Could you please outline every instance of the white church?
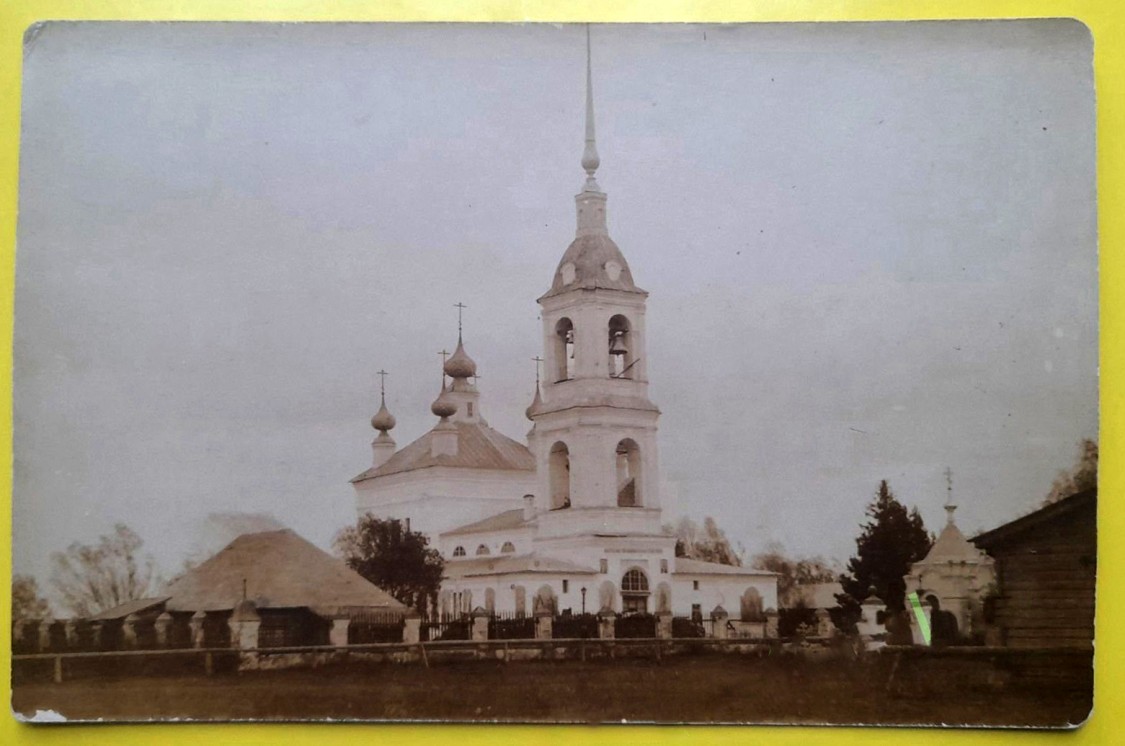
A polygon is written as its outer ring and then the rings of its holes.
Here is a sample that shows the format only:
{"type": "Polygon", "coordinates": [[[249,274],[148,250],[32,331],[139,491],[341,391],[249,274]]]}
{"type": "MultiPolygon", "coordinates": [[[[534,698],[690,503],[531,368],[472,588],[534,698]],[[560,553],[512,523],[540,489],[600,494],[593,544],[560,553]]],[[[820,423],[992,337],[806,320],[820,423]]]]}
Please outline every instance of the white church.
{"type": "Polygon", "coordinates": [[[595,145],[589,52],[587,48],[586,144],[581,163],[588,177],[576,198],[577,234],[560,259],[548,289],[538,299],[543,326],[543,378],[526,413],[532,424],[526,444],[492,429],[482,415],[475,365],[459,336],[456,352],[444,362],[445,381],[430,410],[439,419],[429,432],[399,450],[390,433],[396,422],[383,401],[371,424],[376,430],[372,466],[353,479],[358,514],[409,520],[411,528],[428,534],[447,560],[439,605],[448,614],[484,607],[488,611],[530,614],[540,610],[583,612],[670,612],[678,616],[706,616],[719,605],[748,633],[766,634],[766,612],[777,609],[777,582],[772,573],[675,557],[675,538],[663,530],[657,436],[660,411],[648,396],[645,311],[648,294],[636,285],[627,260],[607,232],[606,196],[594,178],[600,162],[595,145]]]}

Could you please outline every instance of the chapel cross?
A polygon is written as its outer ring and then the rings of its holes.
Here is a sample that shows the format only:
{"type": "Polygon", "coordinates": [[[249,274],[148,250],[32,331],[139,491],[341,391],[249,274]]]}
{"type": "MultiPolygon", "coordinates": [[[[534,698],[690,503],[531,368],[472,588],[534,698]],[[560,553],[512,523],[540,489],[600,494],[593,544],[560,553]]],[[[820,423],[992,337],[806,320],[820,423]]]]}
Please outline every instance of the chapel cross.
{"type": "Polygon", "coordinates": [[[537,355],[537,356],[531,359],[536,362],[536,384],[538,389],[540,382],[540,365],[544,360],[543,358],[537,355]]]}

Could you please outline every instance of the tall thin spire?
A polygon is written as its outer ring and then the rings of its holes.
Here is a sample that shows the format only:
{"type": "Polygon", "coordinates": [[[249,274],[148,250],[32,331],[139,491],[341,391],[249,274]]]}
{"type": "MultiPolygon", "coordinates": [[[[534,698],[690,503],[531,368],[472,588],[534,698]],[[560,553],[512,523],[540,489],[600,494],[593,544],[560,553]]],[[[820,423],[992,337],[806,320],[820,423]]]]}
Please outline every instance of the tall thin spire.
{"type": "Polygon", "coordinates": [[[954,513],[957,507],[953,502],[952,491],[952,471],[950,467],[946,467],[945,474],[947,485],[947,500],[944,508],[947,513],[947,524],[954,524],[954,513]]]}
{"type": "Polygon", "coordinates": [[[587,23],[587,69],[586,92],[586,120],[585,147],[582,158],[581,164],[587,175],[585,190],[590,191],[600,191],[594,175],[600,164],[600,159],[596,148],[592,82],[591,44],[590,37],[590,27],[587,23]]]}

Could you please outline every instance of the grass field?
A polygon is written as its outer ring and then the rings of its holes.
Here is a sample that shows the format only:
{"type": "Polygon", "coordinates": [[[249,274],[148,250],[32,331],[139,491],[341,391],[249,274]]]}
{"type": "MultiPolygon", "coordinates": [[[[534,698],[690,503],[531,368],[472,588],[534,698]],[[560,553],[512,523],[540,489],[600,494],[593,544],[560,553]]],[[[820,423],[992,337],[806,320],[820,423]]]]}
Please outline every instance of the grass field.
{"type": "Polygon", "coordinates": [[[1089,711],[1090,694],[1065,694],[1054,689],[1037,692],[1011,687],[996,691],[925,675],[898,678],[888,693],[888,666],[878,663],[814,662],[713,655],[655,660],[579,661],[477,662],[450,663],[428,668],[411,665],[339,665],[310,670],[269,671],[213,676],[80,679],[59,684],[41,683],[17,685],[13,695],[13,709],[26,715],[50,708],[71,719],[105,718],[123,720],[162,718],[228,719],[333,719],[608,722],[714,722],[954,724],[1056,726],[1082,721],[1089,711]]]}

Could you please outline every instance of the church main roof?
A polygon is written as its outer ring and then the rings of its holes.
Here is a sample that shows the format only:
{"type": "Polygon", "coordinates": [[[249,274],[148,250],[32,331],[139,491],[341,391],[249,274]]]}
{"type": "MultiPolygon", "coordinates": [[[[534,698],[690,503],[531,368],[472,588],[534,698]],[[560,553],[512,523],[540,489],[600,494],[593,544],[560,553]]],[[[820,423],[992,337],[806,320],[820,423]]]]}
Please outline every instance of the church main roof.
{"type": "Polygon", "coordinates": [[[432,430],[398,451],[381,466],[371,468],[352,479],[353,483],[376,477],[433,467],[443,467],[522,471],[535,471],[535,459],[526,446],[479,422],[446,423],[457,430],[458,441],[456,454],[444,454],[434,455],[432,445],[434,434],[432,430]]]}

